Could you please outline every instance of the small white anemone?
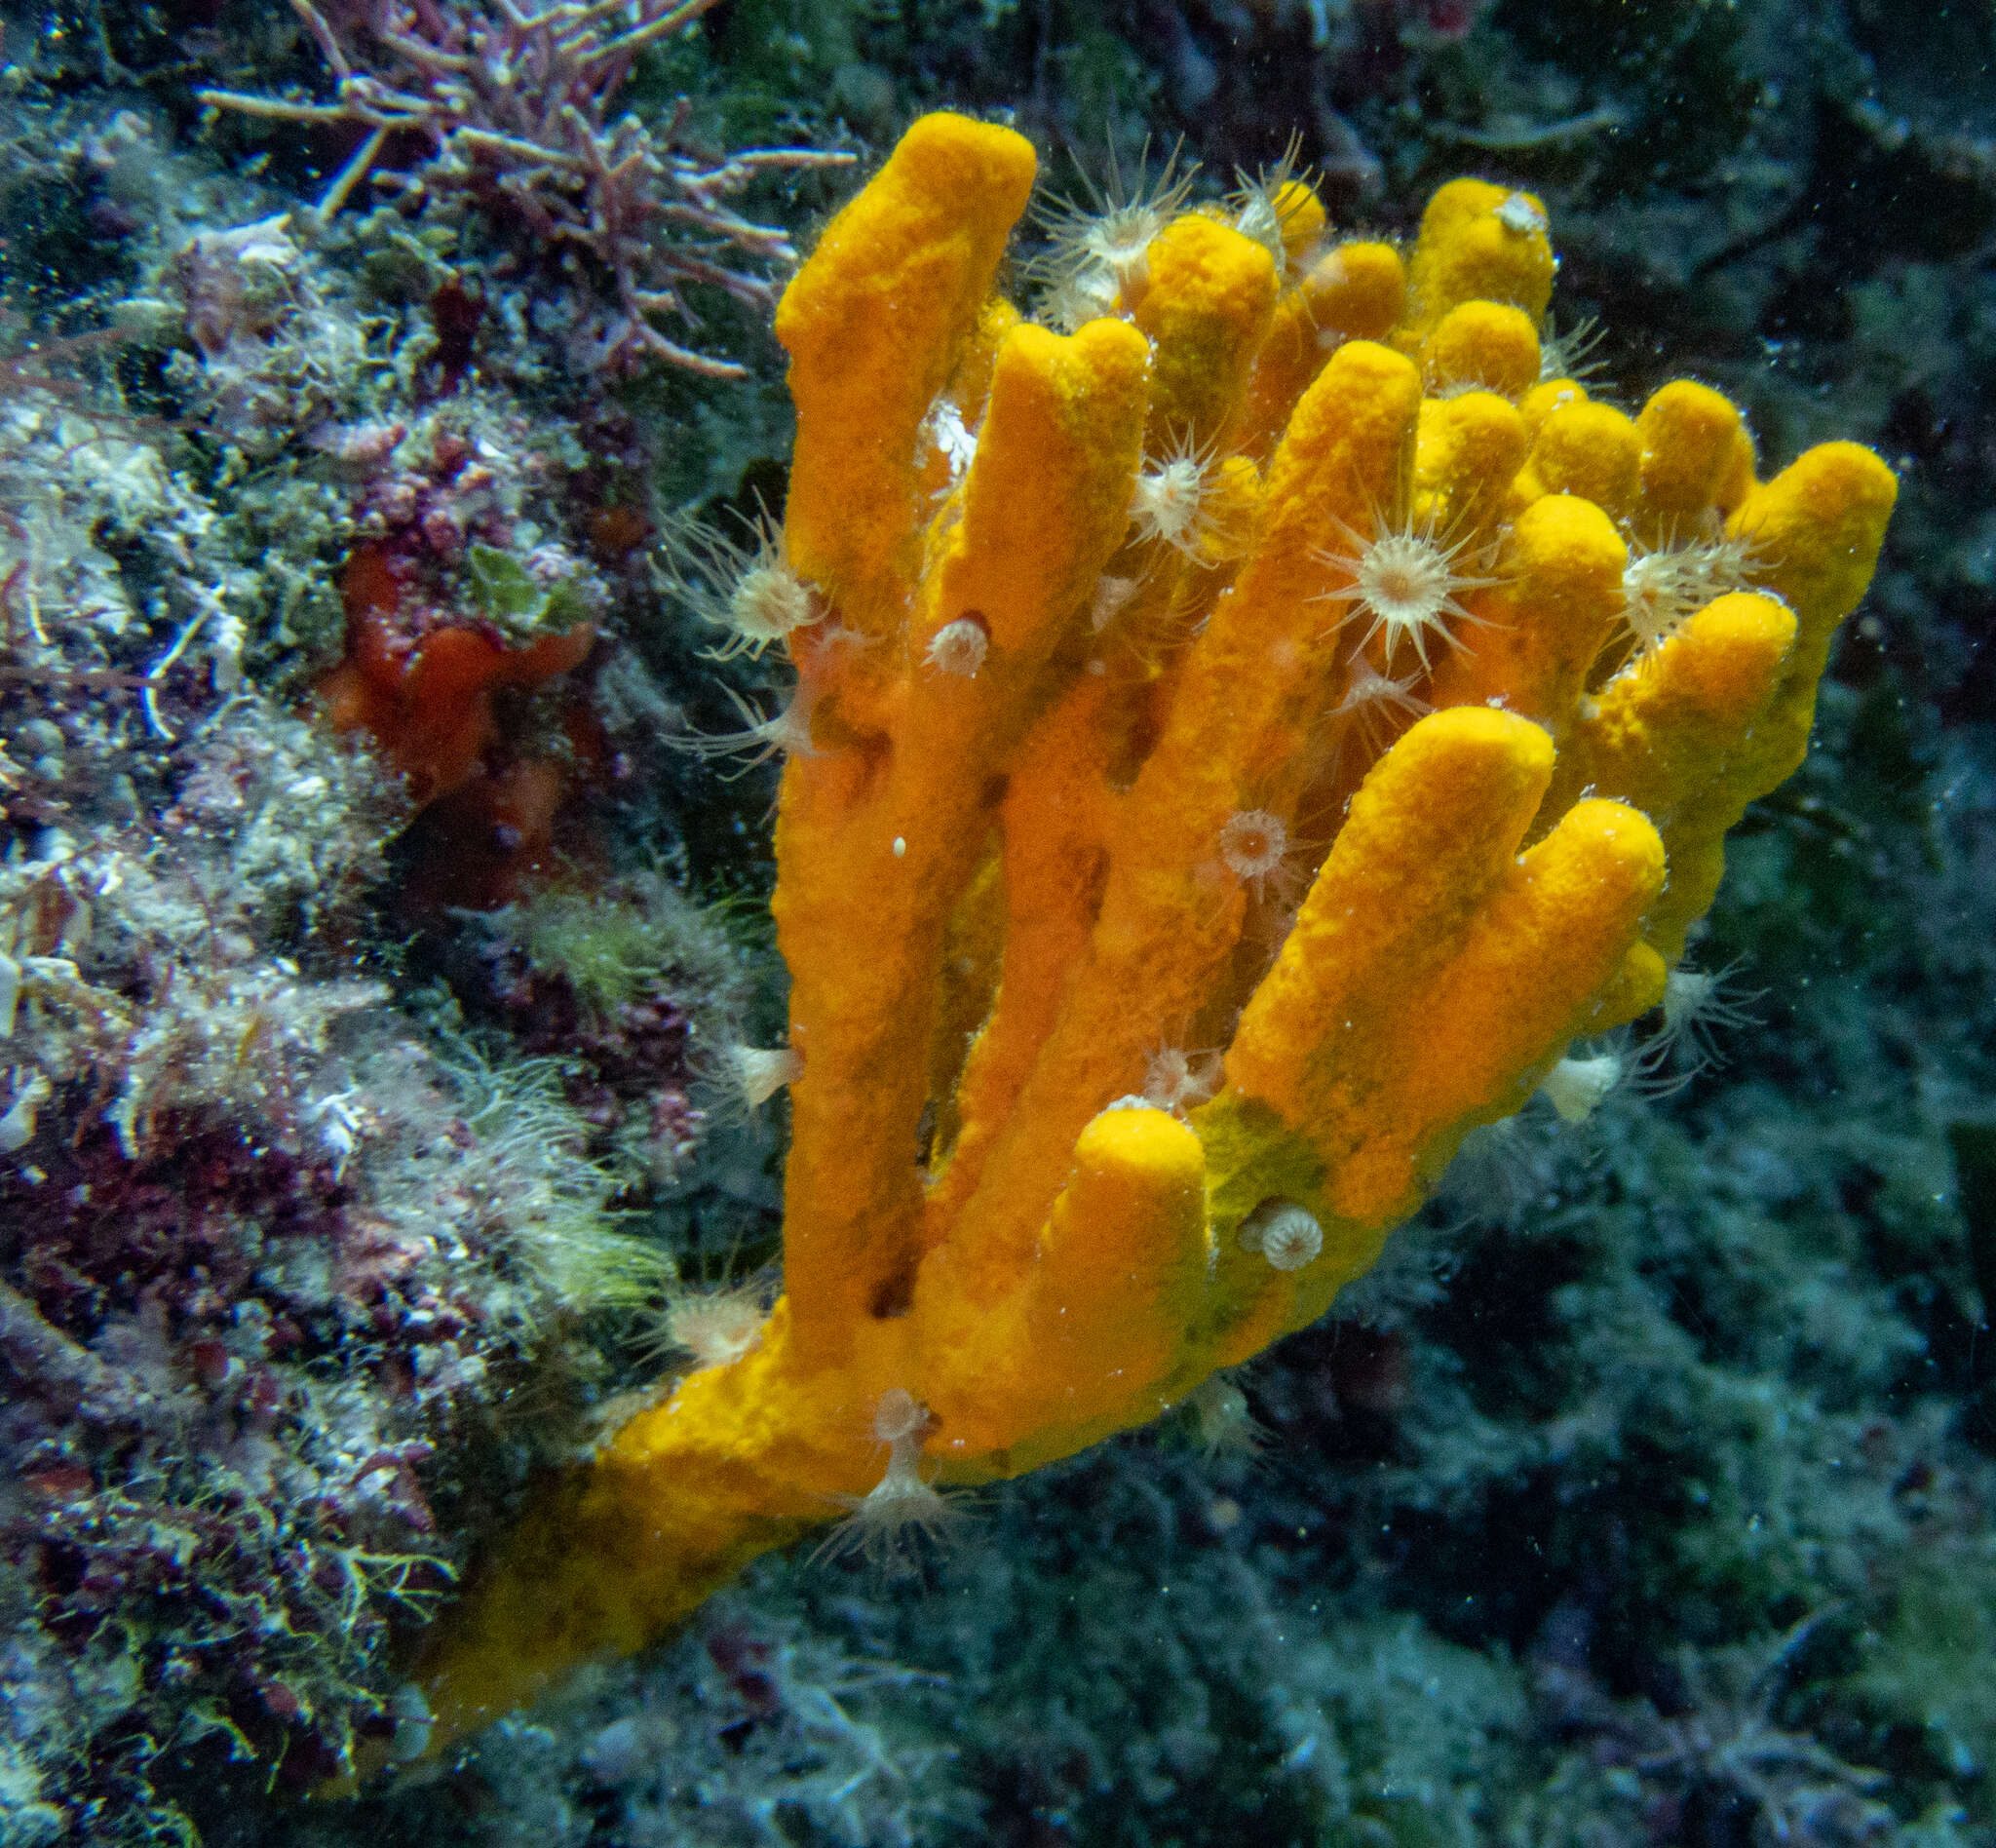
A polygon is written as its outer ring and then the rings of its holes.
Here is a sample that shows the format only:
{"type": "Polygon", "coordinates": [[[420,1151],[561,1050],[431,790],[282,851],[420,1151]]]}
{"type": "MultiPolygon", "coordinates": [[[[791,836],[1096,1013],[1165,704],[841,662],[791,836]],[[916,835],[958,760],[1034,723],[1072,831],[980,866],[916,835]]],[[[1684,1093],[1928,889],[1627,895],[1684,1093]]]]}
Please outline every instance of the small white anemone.
{"type": "Polygon", "coordinates": [[[1254,1418],[1245,1392],[1223,1373],[1211,1374],[1188,1395],[1184,1407],[1195,1444],[1209,1461],[1227,1454],[1251,1456],[1263,1446],[1265,1434],[1254,1418]]]}
{"type": "Polygon", "coordinates": [[[1437,636],[1453,648],[1464,645],[1451,625],[1478,622],[1459,600],[1461,596],[1497,580],[1458,569],[1470,539],[1450,540],[1439,533],[1434,519],[1396,522],[1379,513],[1370,540],[1344,526],[1347,552],[1320,554],[1323,560],[1347,576],[1347,584],[1325,596],[1348,602],[1346,619],[1370,618],[1360,647],[1382,637],[1382,658],[1389,674],[1402,643],[1411,647],[1424,673],[1431,670],[1430,646],[1437,636]]]}
{"type": "Polygon", "coordinates": [[[815,696],[806,682],[798,682],[787,704],[775,714],[766,714],[731,687],[723,689],[745,721],[742,731],[710,735],[691,731],[666,740],[674,748],[704,758],[745,757],[739,776],[776,757],[791,754],[813,755],[810,727],[815,696]]]}
{"type": "Polygon", "coordinates": [[[1113,316],[1120,305],[1122,289],[1115,272],[1105,264],[1090,263],[1059,279],[1040,295],[1036,306],[1039,318],[1057,331],[1071,334],[1090,322],[1113,316]]]}
{"type": "Polygon", "coordinates": [[[770,1310],[764,1285],[758,1279],[725,1288],[686,1293],[670,1301],[665,1314],[665,1331],[672,1347],[691,1355],[700,1369],[731,1364],[748,1351],[760,1337],[770,1310]]]}
{"type": "Polygon", "coordinates": [[[1179,437],[1161,456],[1142,460],[1133,486],[1130,517],[1141,541],[1160,540],[1197,560],[1203,541],[1210,529],[1209,476],[1212,459],[1211,447],[1199,445],[1188,437],[1179,437]]]}
{"type": "Polygon", "coordinates": [[[1217,846],[1221,863],[1260,898],[1271,879],[1281,883],[1285,861],[1290,846],[1287,828],[1279,815],[1265,809],[1235,811],[1221,827],[1217,846]]]}
{"type": "Polygon", "coordinates": [[[1716,597],[1746,584],[1753,560],[1752,547],[1746,541],[1728,538],[1706,543],[1682,544],[1668,543],[1656,549],[1633,551],[1623,575],[1623,622],[1631,641],[1644,652],[1663,645],[1689,619],[1716,597]]]}
{"type": "Polygon", "coordinates": [[[1556,330],[1549,312],[1540,328],[1540,383],[1561,380],[1582,381],[1604,370],[1604,362],[1592,357],[1605,335],[1605,330],[1596,317],[1586,317],[1562,331],[1556,330]]]}
{"type": "Polygon", "coordinates": [[[1189,1053],[1177,1048],[1164,1047],[1148,1055],[1142,1098],[1156,1108],[1176,1112],[1209,1100],[1217,1089],[1220,1073],[1220,1055],[1215,1052],[1189,1053]]]}
{"type": "Polygon", "coordinates": [[[728,1047],[728,1057],[745,1103],[751,1110],[758,1108],[778,1092],[794,1082],[803,1070],[802,1055],[793,1048],[761,1049],[741,1045],[728,1047]]]}
{"type": "Polygon", "coordinates": [[[1626,1075],[1629,1062],[1617,1052],[1609,1051],[1597,1055],[1561,1058],[1538,1088],[1564,1123],[1577,1124],[1585,1122],[1626,1075]]]}
{"type": "Polygon", "coordinates": [[[1724,1062],[1714,1037],[1721,1030],[1745,1028],[1758,1023],[1748,1008],[1759,992],[1742,994],[1732,983],[1743,964],[1738,959],[1713,971],[1698,971],[1681,965],[1669,974],[1661,1006],[1662,1026],[1642,1046],[1642,1059],[1652,1070],[1675,1055],[1687,1077],[1724,1062]]]}
{"type": "Polygon", "coordinates": [[[1391,742],[1401,720],[1423,717],[1435,709],[1412,693],[1413,675],[1396,679],[1378,672],[1362,656],[1355,659],[1346,691],[1334,713],[1349,716],[1369,749],[1377,753],[1391,742]]]}
{"type": "Polygon", "coordinates": [[[925,648],[924,657],[928,665],[945,675],[966,678],[974,678],[985,661],[990,641],[989,629],[982,617],[974,611],[966,613],[938,628],[925,648]]]}
{"type": "Polygon", "coordinates": [[[1264,1202],[1243,1224],[1238,1237],[1243,1249],[1260,1253],[1273,1268],[1283,1271],[1300,1270],[1321,1254],[1324,1243],[1323,1228],[1318,1219],[1300,1205],[1284,1199],[1264,1202]]]}
{"type": "Polygon", "coordinates": [[[730,632],[728,640],[710,655],[721,661],[745,654],[754,657],[819,620],[823,614],[811,587],[789,569],[780,529],[766,516],[756,519],[746,541],[737,541],[713,526],[695,520],[682,521],[670,535],[652,566],[660,591],[678,598],[704,622],[730,632]]]}
{"type": "Polygon", "coordinates": [[[961,1520],[961,1511],[920,1475],[922,1442],[933,1421],[928,1409],[906,1390],[893,1387],[880,1396],[872,1422],[872,1438],[889,1447],[889,1461],[881,1481],[864,1497],[839,1497],[850,1512],[819,1549],[819,1556],[833,1558],[858,1552],[895,1577],[917,1568],[922,1541],[943,1544],[961,1520]]]}
{"type": "Polygon", "coordinates": [[[1113,286],[1109,313],[1122,289],[1144,278],[1149,245],[1185,207],[1197,169],[1196,163],[1180,164],[1181,145],[1175,145],[1155,176],[1147,173],[1147,142],[1133,181],[1127,189],[1112,146],[1106,185],[1098,187],[1084,174],[1085,199],[1053,198],[1035,209],[1035,219],[1048,238],[1048,247],[1031,268],[1054,293],[1086,276],[1099,286],[1113,286]]]}
{"type": "Polygon", "coordinates": [[[1284,191],[1293,179],[1310,185],[1313,175],[1299,169],[1302,143],[1300,132],[1293,132],[1281,159],[1251,174],[1237,167],[1235,189],[1227,195],[1226,204],[1234,215],[1234,228],[1268,250],[1274,260],[1278,278],[1286,279],[1300,264],[1291,262],[1285,231],[1296,209],[1295,202],[1284,202],[1284,191]]]}
{"type": "Polygon", "coordinates": [[[834,673],[848,660],[875,645],[875,638],[839,621],[822,621],[795,637],[792,653],[800,674],[808,677],[834,673]]]}

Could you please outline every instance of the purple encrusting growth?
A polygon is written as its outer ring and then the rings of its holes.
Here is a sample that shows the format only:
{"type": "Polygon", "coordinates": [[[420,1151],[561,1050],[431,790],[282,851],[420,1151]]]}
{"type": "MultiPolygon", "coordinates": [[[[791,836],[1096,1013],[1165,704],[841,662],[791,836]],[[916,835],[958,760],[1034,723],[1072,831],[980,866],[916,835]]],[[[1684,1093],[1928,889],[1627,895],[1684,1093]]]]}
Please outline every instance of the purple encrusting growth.
{"type": "MultiPolygon", "coordinates": [[[[311,692],[341,644],[340,570],[365,545],[396,567],[400,631],[477,621],[512,641],[595,623],[593,744],[611,762],[675,715],[625,636],[639,572],[620,568],[590,529],[609,479],[641,478],[649,454],[600,395],[530,409],[517,388],[546,365],[518,291],[434,266],[397,294],[370,294],[369,257],[405,251],[395,213],[338,229],[173,145],[164,119],[107,106],[57,117],[0,98],[0,122],[53,170],[83,174],[119,224],[119,273],[81,318],[109,326],[0,360],[0,1839],[27,1844],[155,1840],[266,1787],[297,1790],[335,1771],[358,1737],[414,1751],[424,1726],[388,1648],[391,1625],[419,1621],[531,1466],[588,1443],[588,1402],[616,1383],[607,1354],[672,1271],[664,1251],[610,1229],[613,1189],[655,1186],[700,1136],[689,1074],[707,1041],[718,1055],[742,982],[733,950],[662,882],[639,910],[681,917],[674,960],[640,963],[614,996],[544,965],[538,940],[492,953],[506,1003],[466,982],[476,1040],[445,987],[413,984],[400,959],[389,846],[412,814],[411,792],[363,743],[331,737],[311,692]]],[[[580,926],[622,913],[585,891],[568,903],[580,926]]],[[[484,943],[477,924],[451,915],[435,933],[484,943]]]]}
{"type": "Polygon", "coordinates": [[[22,1284],[0,1294],[0,1351],[13,1377],[1,1441],[14,1492],[0,1510],[0,1550],[37,1600],[49,1634],[97,1655],[138,1608],[147,1622],[115,1657],[133,1699],[115,1731],[133,1731],[126,1765],[114,1750],[96,1776],[144,1776],[136,1734],[178,1719],[178,1692],[198,1686],[211,1722],[262,1749],[288,1743],[293,1773],[326,1768],[379,1702],[368,1658],[383,1638],[389,1600],[436,1594],[449,1569],[417,1470],[433,1456],[423,1400],[465,1388],[482,1374],[485,1312],[473,1298],[451,1294],[434,1245],[351,1213],[331,1164],[249,1148],[237,1130],[163,1124],[167,1155],[130,1163],[106,1129],[58,1156],[39,1188],[16,1179],[0,1191],[9,1269],[22,1284]],[[345,1343],[374,1353],[373,1380],[338,1351],[345,1343]]]}
{"type": "MultiPolygon", "coordinates": [[[[583,1126],[552,1099],[460,1053],[447,1063],[365,983],[312,980],[255,943],[225,888],[181,946],[168,939],[174,905],[219,868],[197,850],[165,881],[148,881],[137,843],[109,830],[59,869],[96,904],[51,905],[36,936],[35,886],[17,860],[1,899],[21,984],[9,1048],[43,1093],[0,1174],[0,1365],[7,1374],[0,1581],[35,1603],[69,1729],[90,1742],[81,1803],[137,1801],[157,1744],[212,1730],[306,1781],[337,1766],[357,1730],[387,1730],[395,1681],[382,1654],[390,1617],[445,1589],[462,1547],[430,1507],[497,1399],[560,1327],[558,1307],[631,1261],[595,1218],[607,1184],[578,1154],[583,1126]],[[138,917],[152,938],[133,949],[138,917]]],[[[187,788],[229,783],[212,762],[187,788]]]]}
{"type": "MultiPolygon", "coordinates": [[[[537,1352],[563,1341],[564,1312],[653,1287],[661,1261],[602,1228],[609,1178],[582,1156],[588,1127],[534,1076],[498,1070],[390,1010],[384,985],[304,969],[269,945],[279,875],[231,884],[230,866],[251,866],[275,750],[315,753],[322,782],[353,763],[310,728],[269,712],[251,735],[219,717],[174,759],[176,853],[157,855],[147,831],[99,820],[87,840],[50,827],[0,869],[12,1094],[0,1176],[0,1598],[36,1609],[37,1699],[16,1706],[18,1737],[49,1711],[75,1747],[68,1778],[44,1775],[42,1807],[70,1819],[145,1809],[154,1754],[211,1736],[306,1783],[338,1768],[357,1734],[392,1731],[399,1717],[388,1626],[445,1589],[464,1551],[464,1521],[432,1511],[440,1486],[456,1494],[502,1400],[537,1352]]],[[[326,879],[304,898],[324,943],[351,940],[360,879],[326,879]]],[[[193,728],[199,702],[170,704],[166,717],[193,728]]],[[[281,760],[284,789],[313,780],[281,760]]],[[[505,1494],[503,1471],[479,1492],[505,1494]]]]}
{"type": "MultiPolygon", "coordinates": [[[[528,596],[518,609],[492,597],[468,597],[462,580],[469,560],[474,574],[484,553],[505,552],[518,559],[523,587],[546,596],[559,586],[562,622],[599,615],[608,596],[600,576],[550,529],[545,514],[568,473],[561,447],[516,409],[459,392],[407,422],[326,426],[310,439],[352,488],[354,531],[390,560],[405,592],[397,629],[413,632],[463,620],[471,608],[517,633],[528,633],[543,604],[528,596]]],[[[593,446],[609,448],[607,433],[591,432],[593,446]]]]}
{"type": "Polygon", "coordinates": [[[536,963],[524,948],[502,941],[494,943],[480,958],[488,983],[487,1004],[524,1057],[561,1059],[563,1097],[598,1138],[633,1155],[635,1167],[664,1178],[698,1145],[706,1118],[695,1098],[697,1023],[684,1001],[669,992],[645,991],[595,1006],[560,972],[536,963]]]}

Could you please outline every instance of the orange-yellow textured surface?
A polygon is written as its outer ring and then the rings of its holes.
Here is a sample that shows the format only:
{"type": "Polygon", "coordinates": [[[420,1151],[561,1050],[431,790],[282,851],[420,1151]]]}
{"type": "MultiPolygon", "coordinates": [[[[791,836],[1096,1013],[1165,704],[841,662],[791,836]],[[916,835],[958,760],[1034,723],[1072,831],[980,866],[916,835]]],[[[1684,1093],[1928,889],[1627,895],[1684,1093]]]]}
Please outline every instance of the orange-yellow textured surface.
{"type": "Polygon", "coordinates": [[[1735,407],[1696,382],[1666,384],[1633,418],[1594,401],[1539,350],[1555,263],[1539,201],[1472,179],[1440,189],[1409,255],[1336,238],[1294,179],[1178,215],[1134,251],[1075,244],[1052,262],[1064,295],[1101,310],[1062,334],[990,292],[1035,170],[1031,147],[1010,131],[941,114],[919,122],[793,279],[778,317],[799,418],[784,547],[814,616],[790,640],[801,727],[781,787],[775,915],[792,980],[785,1293],[748,1353],[682,1377],[532,1515],[439,1634],[421,1673],[443,1740],[515,1704],[583,1656],[655,1636],[755,1555],[840,1515],[887,1467],[871,1420],[890,1389],[925,1407],[924,1471],[947,1483],[1008,1476],[1156,1415],[1209,1375],[1314,1318],[1429,1192],[1469,1129],[1517,1110],[1570,1046],[1650,1008],[1720,877],[1724,829],[1799,762],[1831,635],[1868,582],[1893,501],[1894,478],[1868,450],[1829,443],[1762,482],[1735,407]]]}

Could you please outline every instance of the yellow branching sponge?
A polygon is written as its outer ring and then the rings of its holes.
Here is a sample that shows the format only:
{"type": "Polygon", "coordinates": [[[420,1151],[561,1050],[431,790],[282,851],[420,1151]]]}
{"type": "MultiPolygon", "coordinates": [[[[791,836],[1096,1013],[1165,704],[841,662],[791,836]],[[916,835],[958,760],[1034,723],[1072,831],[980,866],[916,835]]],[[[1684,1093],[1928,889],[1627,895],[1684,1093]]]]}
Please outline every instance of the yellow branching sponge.
{"type": "Polygon", "coordinates": [[[1384,244],[1329,241],[1318,200],[1288,177],[1188,211],[1173,192],[1063,223],[1039,325],[993,291],[1036,168],[1025,139],[942,113],[918,122],[791,282],[778,317],[799,420],[785,531],[765,554],[746,638],[786,635],[798,691],[766,735],[785,748],[775,913],[792,982],[785,1293],[746,1353],[687,1374],[525,1522],[440,1632],[421,1675],[442,1740],[517,1704],[586,1655],[653,1638],[756,1555],[846,1514],[885,1537],[935,1513],[935,1485],[1009,1477],[1157,1416],[1208,1377],[1315,1319],[1428,1194],[1469,1130],[1518,1110],[1570,1048],[1654,1007],[1721,874],[1724,830],[1800,763],[1832,632],[1866,588],[1895,495],[1893,475],[1866,448],[1832,443],[1763,482],[1735,407],[1697,383],[1669,383],[1631,419],[1549,365],[1539,342],[1555,265],[1537,200],[1471,179],[1441,188],[1406,262],[1384,244]]]}

